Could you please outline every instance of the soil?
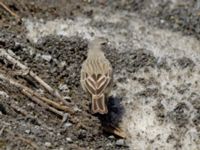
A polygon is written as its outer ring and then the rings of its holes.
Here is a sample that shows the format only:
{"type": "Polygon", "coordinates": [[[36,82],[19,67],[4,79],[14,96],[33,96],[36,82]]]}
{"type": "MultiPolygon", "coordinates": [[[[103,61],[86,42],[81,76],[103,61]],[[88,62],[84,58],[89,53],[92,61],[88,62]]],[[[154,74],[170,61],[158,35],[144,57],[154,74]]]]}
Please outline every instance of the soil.
{"type": "MultiPolygon", "coordinates": [[[[190,36],[198,41],[200,40],[200,14],[198,2],[194,0],[189,3],[186,1],[176,1],[175,5],[173,1],[167,1],[141,0],[130,0],[126,1],[120,0],[112,1],[98,0],[96,1],[78,0],[73,1],[57,0],[56,4],[54,0],[36,0],[32,1],[20,0],[8,0],[4,2],[9,8],[23,19],[19,21],[0,6],[0,48],[10,49],[22,63],[27,65],[45,81],[54,88],[58,88],[63,95],[67,95],[71,97],[72,109],[76,108],[76,112],[73,117],[84,125],[85,128],[79,127],[68,120],[63,124],[61,124],[62,118],[50,112],[32,101],[25,96],[16,88],[0,80],[0,149],[17,149],[22,150],[35,148],[28,142],[18,137],[22,137],[29,140],[41,149],[49,149],[68,150],[72,149],[105,150],[122,150],[135,149],[128,144],[128,140],[120,141],[119,138],[107,133],[103,132],[101,123],[107,121],[116,124],[121,118],[123,113],[123,109],[120,103],[124,98],[127,92],[122,90],[116,95],[110,98],[110,115],[98,117],[90,113],[90,101],[80,86],[80,71],[82,62],[86,59],[87,51],[88,39],[78,35],[69,36],[52,34],[44,36],[35,42],[31,41],[27,36],[28,32],[25,19],[48,21],[59,19],[67,19],[76,20],[76,18],[93,17],[96,11],[104,13],[104,11],[110,15],[116,12],[126,12],[127,14],[124,22],[114,24],[104,21],[90,21],[91,26],[100,30],[103,28],[113,29],[112,33],[123,28],[125,40],[129,40],[131,36],[127,27],[127,22],[129,15],[133,13],[144,21],[150,26],[160,29],[165,29],[174,32],[179,32],[184,35],[190,36]],[[13,109],[13,105],[23,109],[29,114],[25,115],[13,109]],[[114,105],[111,99],[115,99],[114,105]]],[[[196,64],[194,61],[186,56],[176,59],[171,64],[166,62],[165,57],[158,61],[158,58],[144,46],[133,51],[119,50],[120,48],[113,43],[107,45],[103,48],[114,69],[114,74],[119,77],[115,81],[113,89],[117,90],[117,83],[126,83],[128,78],[148,87],[134,96],[139,97],[153,97],[161,99],[165,95],[157,88],[148,88],[152,84],[158,85],[157,80],[154,78],[147,80],[134,74],[143,69],[147,72],[152,68],[162,69],[169,71],[172,66],[177,66],[183,69],[188,68],[192,71],[196,64]]],[[[163,122],[165,117],[169,118],[173,123],[179,127],[184,127],[187,123],[189,119],[188,114],[189,109],[186,103],[181,102],[172,110],[166,115],[164,112],[164,107],[159,100],[155,107],[156,115],[159,121],[163,122]]],[[[34,89],[42,88],[29,77],[23,77],[17,76],[16,79],[34,89]]],[[[200,103],[192,99],[191,102],[196,108],[197,112],[193,119],[194,125],[198,126],[200,119],[200,103]]],[[[6,63],[0,57],[0,70],[8,72],[8,75],[13,76],[11,72],[13,66],[6,63]]],[[[183,94],[187,89],[188,85],[182,85],[176,89],[183,94]]],[[[43,89],[38,92],[45,92],[43,89]]],[[[130,49],[130,44],[126,46],[130,49]]]]}

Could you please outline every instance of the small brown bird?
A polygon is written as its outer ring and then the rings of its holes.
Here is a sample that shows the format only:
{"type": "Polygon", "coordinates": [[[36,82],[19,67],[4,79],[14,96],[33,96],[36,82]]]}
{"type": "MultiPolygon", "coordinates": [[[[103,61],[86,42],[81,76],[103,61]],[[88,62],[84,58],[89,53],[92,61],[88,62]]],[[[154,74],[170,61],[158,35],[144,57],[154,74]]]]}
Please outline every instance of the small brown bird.
{"type": "Polygon", "coordinates": [[[92,100],[92,113],[97,113],[104,114],[108,113],[107,104],[107,99],[112,87],[112,67],[110,63],[106,58],[103,51],[102,50],[102,45],[106,43],[106,40],[103,38],[97,38],[91,42],[88,47],[88,50],[87,59],[83,62],[81,72],[81,84],[83,89],[91,96],[92,100]]]}

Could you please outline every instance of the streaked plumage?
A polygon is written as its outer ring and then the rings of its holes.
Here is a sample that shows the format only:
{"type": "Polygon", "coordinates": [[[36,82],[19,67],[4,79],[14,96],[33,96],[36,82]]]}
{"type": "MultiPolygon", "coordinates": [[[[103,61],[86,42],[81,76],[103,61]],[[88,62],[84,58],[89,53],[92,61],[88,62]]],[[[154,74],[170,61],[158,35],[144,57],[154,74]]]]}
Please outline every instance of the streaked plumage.
{"type": "Polygon", "coordinates": [[[89,44],[88,55],[82,66],[81,75],[81,84],[83,89],[91,96],[92,100],[92,112],[95,113],[105,114],[108,112],[107,105],[107,97],[110,92],[112,85],[112,68],[110,62],[106,59],[102,50],[101,49],[102,44],[106,42],[105,40],[101,38],[97,38],[89,44]]]}

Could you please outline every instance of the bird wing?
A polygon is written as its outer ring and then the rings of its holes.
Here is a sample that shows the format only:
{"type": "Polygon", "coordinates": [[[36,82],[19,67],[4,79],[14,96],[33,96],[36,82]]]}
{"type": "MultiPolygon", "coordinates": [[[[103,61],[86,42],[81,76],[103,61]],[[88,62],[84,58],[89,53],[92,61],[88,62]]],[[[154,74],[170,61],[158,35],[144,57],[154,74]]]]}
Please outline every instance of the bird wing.
{"type": "Polygon", "coordinates": [[[82,72],[82,81],[81,79],[82,85],[84,85],[85,90],[87,90],[90,94],[95,95],[99,95],[103,94],[105,90],[111,82],[112,73],[112,69],[110,67],[107,72],[103,74],[89,74],[86,72],[82,72]]]}

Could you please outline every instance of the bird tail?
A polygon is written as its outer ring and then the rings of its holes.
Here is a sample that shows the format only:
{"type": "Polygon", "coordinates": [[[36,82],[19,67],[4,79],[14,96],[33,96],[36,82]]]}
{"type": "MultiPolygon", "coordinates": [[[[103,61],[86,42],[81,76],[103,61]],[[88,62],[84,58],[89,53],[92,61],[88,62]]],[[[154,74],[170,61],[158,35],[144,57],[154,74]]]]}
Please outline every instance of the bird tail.
{"type": "Polygon", "coordinates": [[[103,94],[99,96],[93,95],[92,98],[92,113],[93,113],[96,114],[94,113],[107,114],[108,112],[107,105],[106,104],[105,95],[103,94]]]}

